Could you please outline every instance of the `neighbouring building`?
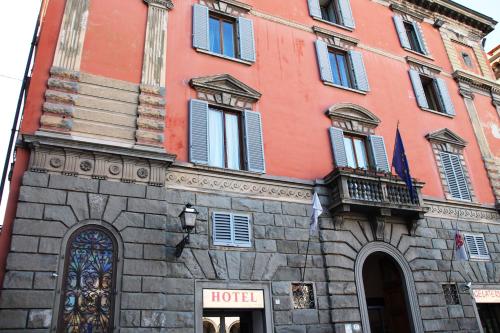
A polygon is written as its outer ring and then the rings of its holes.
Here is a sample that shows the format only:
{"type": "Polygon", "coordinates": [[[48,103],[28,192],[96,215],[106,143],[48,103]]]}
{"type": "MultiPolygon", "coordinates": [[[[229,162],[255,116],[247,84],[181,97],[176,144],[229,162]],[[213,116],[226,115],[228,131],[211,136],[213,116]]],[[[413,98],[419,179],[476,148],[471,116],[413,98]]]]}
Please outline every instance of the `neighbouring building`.
{"type": "Polygon", "coordinates": [[[495,20],[448,0],[297,0],[293,1],[235,0],[44,0],[34,65],[20,129],[7,210],[0,238],[0,332],[97,332],[242,333],[499,332],[500,323],[500,219],[499,138],[500,90],[480,41],[495,28],[495,20]],[[391,169],[397,127],[401,133],[412,178],[412,188],[391,169]],[[310,233],[313,194],[318,193],[323,209],[317,230],[310,233]],[[182,227],[194,209],[198,213],[191,234],[182,227]]]}
{"type": "Polygon", "coordinates": [[[488,57],[496,79],[498,82],[500,79],[500,45],[498,45],[490,51],[488,53],[488,57]]]}

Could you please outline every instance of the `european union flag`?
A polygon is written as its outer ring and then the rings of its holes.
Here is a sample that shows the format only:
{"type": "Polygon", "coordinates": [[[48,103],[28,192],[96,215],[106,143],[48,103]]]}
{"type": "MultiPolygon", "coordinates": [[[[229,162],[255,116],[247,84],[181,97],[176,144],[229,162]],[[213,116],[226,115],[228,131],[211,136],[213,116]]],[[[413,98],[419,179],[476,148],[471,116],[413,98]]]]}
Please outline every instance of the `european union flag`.
{"type": "Polygon", "coordinates": [[[414,202],[416,201],[412,178],[410,174],[409,165],[405,153],[403,142],[398,127],[396,134],[395,144],[392,165],[395,171],[399,176],[403,180],[404,180],[406,184],[410,194],[411,201],[414,202]]]}

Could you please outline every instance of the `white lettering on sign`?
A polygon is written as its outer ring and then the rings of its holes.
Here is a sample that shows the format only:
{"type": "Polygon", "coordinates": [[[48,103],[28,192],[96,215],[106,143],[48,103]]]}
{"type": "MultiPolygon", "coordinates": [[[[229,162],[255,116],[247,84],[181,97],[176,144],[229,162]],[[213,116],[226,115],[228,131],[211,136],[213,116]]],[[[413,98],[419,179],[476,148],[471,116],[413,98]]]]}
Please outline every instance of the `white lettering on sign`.
{"type": "Polygon", "coordinates": [[[478,290],[473,290],[474,300],[475,298],[476,303],[500,303],[500,290],[476,289],[478,290]]]}
{"type": "Polygon", "coordinates": [[[203,289],[203,307],[208,308],[225,309],[223,308],[240,309],[260,309],[264,308],[264,297],[263,290],[234,290],[212,289],[203,289]]]}

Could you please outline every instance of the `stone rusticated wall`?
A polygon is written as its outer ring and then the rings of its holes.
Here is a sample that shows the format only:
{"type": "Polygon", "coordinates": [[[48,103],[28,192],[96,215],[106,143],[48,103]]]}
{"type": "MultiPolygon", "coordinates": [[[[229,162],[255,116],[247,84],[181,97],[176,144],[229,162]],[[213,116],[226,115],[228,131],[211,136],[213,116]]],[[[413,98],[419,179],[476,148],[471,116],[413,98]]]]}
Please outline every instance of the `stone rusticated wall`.
{"type": "MultiPolygon", "coordinates": [[[[328,217],[321,218],[321,234],[311,244],[306,280],[315,281],[318,310],[292,310],[290,282],[300,280],[300,268],[304,263],[310,211],[309,205],[268,200],[260,200],[222,194],[218,195],[43,173],[26,172],[23,180],[4,285],[0,300],[0,331],[46,332],[51,324],[54,302],[60,295],[55,293],[57,279],[52,276],[58,269],[63,238],[70,228],[89,220],[103,221],[119,232],[124,249],[121,279],[119,324],[122,332],[155,332],[194,333],[194,279],[243,282],[262,281],[270,284],[273,298],[273,319],[276,333],[319,333],[332,331],[332,323],[360,322],[354,274],[354,262],[359,250],[374,238],[367,219],[352,216],[342,221],[328,217]],[[212,247],[209,237],[209,216],[216,210],[252,213],[253,249],[212,247]],[[200,213],[196,231],[189,246],[178,260],[173,257],[174,247],[182,237],[178,215],[187,202],[195,204],[200,213]]],[[[474,332],[477,328],[470,295],[461,293],[462,306],[446,306],[440,283],[447,280],[454,235],[452,220],[429,218],[418,228],[416,237],[410,237],[405,225],[386,223],[384,240],[402,252],[412,269],[425,331],[451,331],[474,332]]],[[[459,221],[460,230],[484,233],[494,262],[454,262],[454,281],[471,281],[475,283],[498,283],[500,279],[500,225],[459,221]]]]}

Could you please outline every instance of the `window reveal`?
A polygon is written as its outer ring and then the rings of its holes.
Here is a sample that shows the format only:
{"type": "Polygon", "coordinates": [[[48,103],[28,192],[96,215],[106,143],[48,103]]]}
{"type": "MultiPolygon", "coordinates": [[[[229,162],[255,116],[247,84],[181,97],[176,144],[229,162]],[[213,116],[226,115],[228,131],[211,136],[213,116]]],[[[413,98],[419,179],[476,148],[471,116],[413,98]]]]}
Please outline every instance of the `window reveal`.
{"type": "Polygon", "coordinates": [[[210,51],[216,53],[224,55],[230,57],[236,57],[236,48],[235,35],[236,37],[235,29],[236,25],[234,21],[229,19],[216,16],[210,16],[209,23],[210,51]]]}
{"type": "Polygon", "coordinates": [[[437,89],[436,85],[433,79],[429,77],[420,75],[422,76],[420,76],[425,95],[425,96],[427,100],[429,109],[434,110],[440,112],[444,112],[437,89]]]}
{"type": "Polygon", "coordinates": [[[424,53],[422,50],[417,34],[417,32],[413,24],[407,21],[404,21],[404,25],[411,49],[415,51],[420,53],[424,53]]]}
{"type": "Polygon", "coordinates": [[[472,68],[473,68],[473,64],[471,58],[469,54],[465,52],[462,52],[462,57],[464,62],[467,67],[472,68]]]}
{"type": "Polygon", "coordinates": [[[338,4],[335,0],[329,0],[321,2],[320,1],[320,6],[322,17],[325,20],[336,24],[340,24],[338,4]]]}
{"type": "Polygon", "coordinates": [[[351,76],[346,52],[338,50],[333,49],[329,51],[329,56],[330,64],[333,76],[333,83],[339,85],[350,88],[354,88],[351,76]]]}
{"type": "Polygon", "coordinates": [[[209,165],[224,168],[240,170],[241,168],[240,118],[237,114],[223,112],[219,110],[209,109],[209,126],[208,130],[209,138],[209,165]]]}

